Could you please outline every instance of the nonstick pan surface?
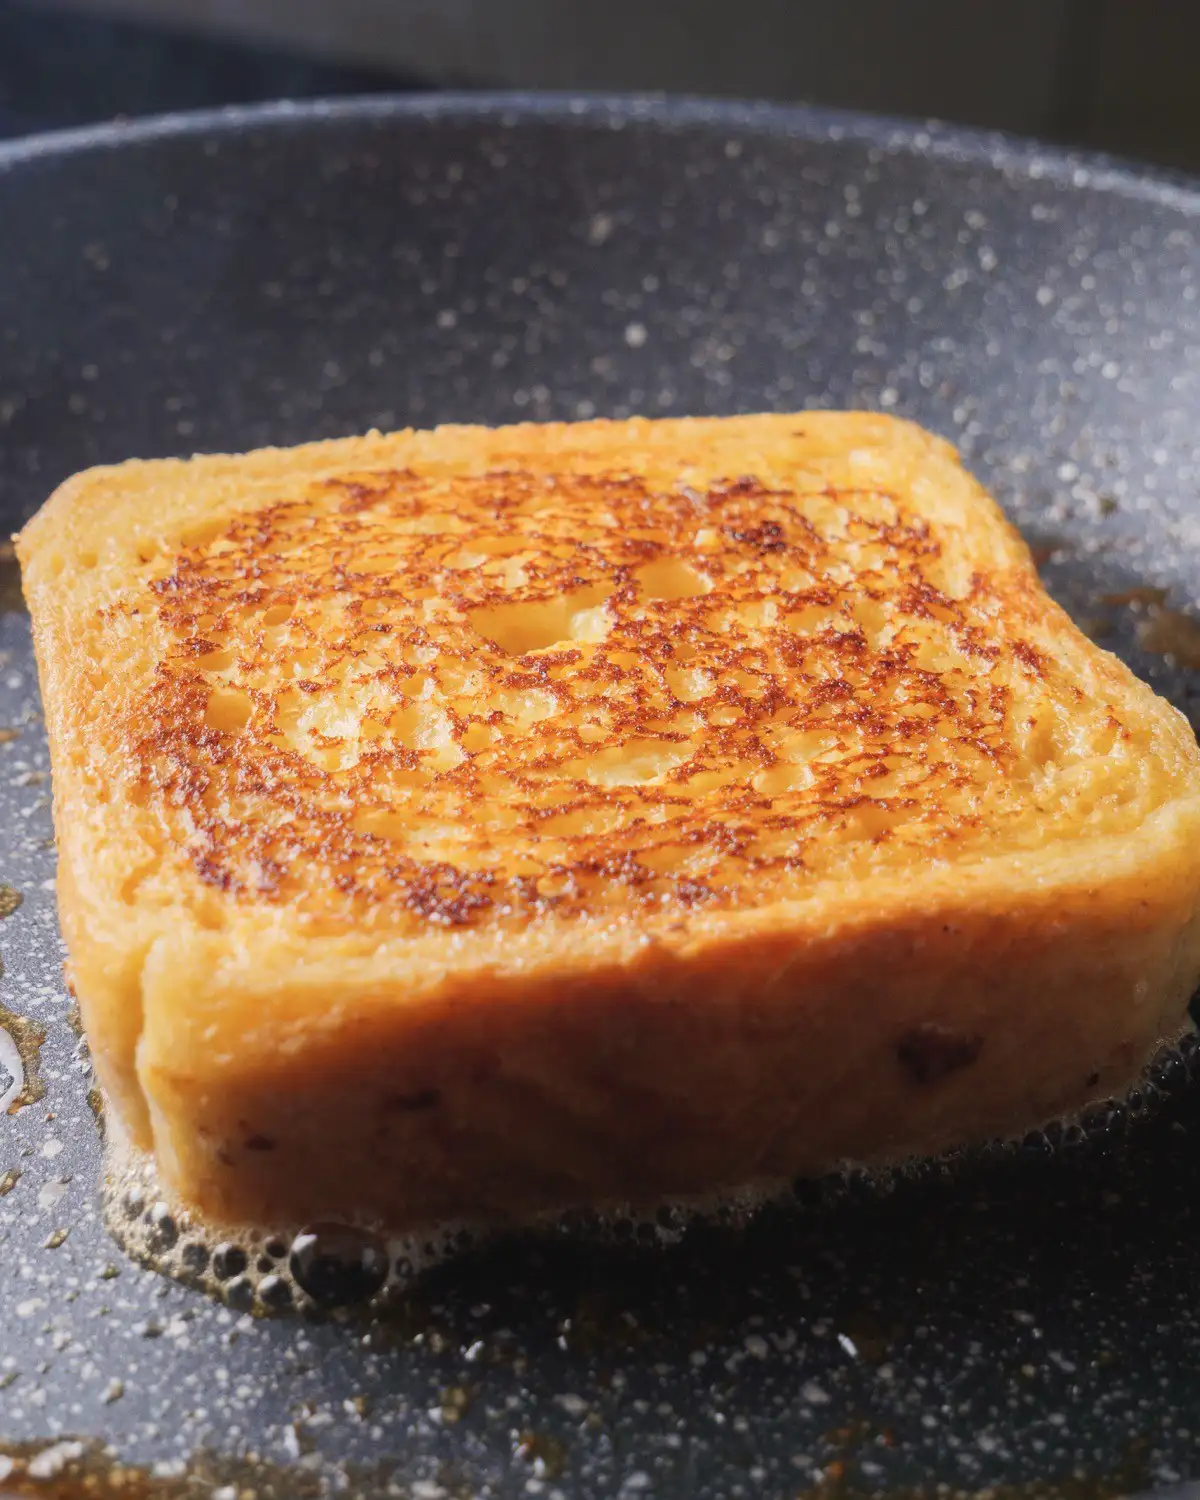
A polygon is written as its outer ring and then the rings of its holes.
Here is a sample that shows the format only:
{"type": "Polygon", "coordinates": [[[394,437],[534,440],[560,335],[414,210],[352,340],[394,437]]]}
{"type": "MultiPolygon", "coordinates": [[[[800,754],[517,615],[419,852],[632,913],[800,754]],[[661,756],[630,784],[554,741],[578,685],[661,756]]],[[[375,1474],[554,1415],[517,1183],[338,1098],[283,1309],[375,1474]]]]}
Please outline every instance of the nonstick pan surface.
{"type": "MultiPolygon", "coordinates": [[[[1200,381],[1200,196],[1186,185],[1002,140],[806,111],[683,103],[445,98],[260,109],[107,129],[0,148],[0,525],[13,530],[69,472],[97,461],[279,443],[410,423],[861,406],[912,416],[954,440],[1035,546],[1050,588],[1086,628],[1195,718],[1200,707],[1200,381]]],[[[970,1492],[1109,1496],[1200,1478],[1200,1082],[1178,1066],[1165,1097],[1053,1150],[1045,1140],[889,1188],[810,1189],[743,1232],[712,1227],[673,1250],[514,1244],[435,1278],[395,1324],[255,1318],[134,1267],[112,1246],[96,1215],[99,1143],[79,1041],[70,1026],[55,916],[47,760],[26,622],[9,567],[0,592],[0,878],[24,899],[0,924],[1,1003],[44,1029],[41,1098],[0,1121],[0,1491],[37,1451],[39,1472],[104,1476],[113,1452],[167,1493],[472,1495],[691,1496],[970,1492]]]]}

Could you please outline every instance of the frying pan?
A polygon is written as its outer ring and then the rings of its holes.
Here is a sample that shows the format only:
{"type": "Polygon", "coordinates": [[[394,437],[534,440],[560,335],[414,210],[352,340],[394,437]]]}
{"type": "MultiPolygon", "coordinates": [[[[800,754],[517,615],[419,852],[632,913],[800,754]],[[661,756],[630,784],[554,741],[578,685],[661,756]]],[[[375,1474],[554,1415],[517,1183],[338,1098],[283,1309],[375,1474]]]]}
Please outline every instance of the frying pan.
{"type": "MultiPolygon", "coordinates": [[[[280,443],[410,423],[864,405],[912,416],[952,439],[1033,542],[1054,595],[1186,712],[1199,713],[1194,603],[1200,570],[1200,195],[1186,184],[1006,140],[806,110],[635,100],[440,97],[232,111],[45,138],[0,149],[0,513],[10,530],[70,471],[103,460],[280,443]]],[[[0,1173],[22,1174],[0,1199],[0,1439],[35,1444],[40,1472],[105,1474],[104,1444],[166,1493],[477,1495],[692,1496],[970,1492],[1095,1496],[1157,1490],[1200,1477],[1200,1082],[1178,1061],[1152,1093],[1068,1131],[883,1184],[798,1185],[796,1202],[742,1228],[712,1225],[669,1252],[553,1241],[505,1245],[432,1278],[400,1319],[372,1327],[347,1310],[317,1319],[257,1319],[133,1266],[113,1248],[96,1214],[99,1143],[81,1045],[69,1025],[54,910],[49,785],[27,624],[9,587],[0,633],[0,877],[25,898],[0,924],[4,1006],[44,1028],[41,1099],[0,1120],[0,1173]]]]}

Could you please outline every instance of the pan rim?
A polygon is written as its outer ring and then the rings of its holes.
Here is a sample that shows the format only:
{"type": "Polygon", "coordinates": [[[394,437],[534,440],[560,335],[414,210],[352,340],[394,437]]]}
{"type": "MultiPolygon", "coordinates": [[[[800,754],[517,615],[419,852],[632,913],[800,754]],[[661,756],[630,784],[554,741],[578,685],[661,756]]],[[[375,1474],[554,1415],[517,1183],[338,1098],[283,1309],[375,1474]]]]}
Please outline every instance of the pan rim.
{"type": "Polygon", "coordinates": [[[773,139],[858,143],[890,153],[967,163],[1060,188],[1105,192],[1200,216],[1200,176],[1108,154],[1058,145],[1001,131],[816,105],[647,93],[493,91],[431,91],[427,93],[386,93],[271,102],[151,115],[34,134],[0,142],[0,183],[15,169],[174,139],[235,138],[249,131],[262,133],[343,122],[399,122],[416,125],[452,121],[515,125],[537,122],[587,128],[656,127],[664,133],[688,130],[730,131],[773,139]]]}

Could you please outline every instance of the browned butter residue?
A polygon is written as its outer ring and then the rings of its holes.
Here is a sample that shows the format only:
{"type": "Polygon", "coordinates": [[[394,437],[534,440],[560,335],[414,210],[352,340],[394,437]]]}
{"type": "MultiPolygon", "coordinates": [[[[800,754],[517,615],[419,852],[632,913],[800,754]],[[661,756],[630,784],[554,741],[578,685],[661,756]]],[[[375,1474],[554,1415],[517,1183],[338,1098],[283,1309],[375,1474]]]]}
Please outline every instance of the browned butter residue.
{"type": "Polygon", "coordinates": [[[1040,569],[1069,547],[1069,540],[1059,535],[1025,534],[1025,539],[1036,567],[1040,569]]]}
{"type": "Polygon", "coordinates": [[[1139,624],[1137,635],[1138,643],[1143,650],[1168,657],[1178,666],[1187,670],[1200,670],[1200,622],[1179,611],[1159,606],[1151,606],[1147,611],[1145,619],[1139,624]]]}
{"type": "Polygon", "coordinates": [[[16,613],[25,612],[27,608],[22,589],[20,570],[13,543],[9,540],[2,540],[0,544],[0,613],[16,613]]]}
{"type": "Polygon", "coordinates": [[[1164,656],[1183,670],[1200,671],[1200,621],[1179,610],[1168,607],[1169,589],[1150,585],[1135,585],[1102,597],[1102,603],[1111,607],[1126,607],[1135,611],[1139,617],[1136,629],[1137,643],[1145,652],[1164,656]]]}
{"type": "Polygon", "coordinates": [[[1136,585],[1102,596],[1101,602],[1112,607],[1139,607],[1146,608],[1165,604],[1169,591],[1165,588],[1147,585],[1136,585]]]}
{"type": "Polygon", "coordinates": [[[19,1016],[0,1004],[0,1027],[9,1035],[20,1057],[24,1073],[24,1081],[20,1092],[8,1107],[7,1113],[15,1114],[22,1108],[39,1100],[44,1096],[45,1089],[40,1077],[38,1066],[41,1048],[46,1039],[46,1032],[42,1026],[28,1018],[19,1016]]]}
{"type": "Polygon", "coordinates": [[[564,1444],[550,1435],[533,1431],[525,1431],[518,1436],[514,1445],[514,1453],[534,1469],[536,1477],[553,1480],[561,1477],[567,1467],[568,1451],[564,1444]]]}
{"type": "MultiPolygon", "coordinates": [[[[156,1477],[143,1468],[119,1462],[100,1441],[67,1437],[16,1443],[0,1441],[0,1495],[44,1500],[197,1500],[225,1488],[244,1500],[311,1500],[330,1493],[327,1476],[317,1469],[262,1462],[253,1455],[237,1458],[197,1450],[181,1473],[156,1477]]],[[[982,1489],[945,1485],[887,1488],[859,1477],[855,1456],[874,1441],[871,1424],[861,1420],[826,1436],[843,1454],[825,1465],[821,1476],[810,1489],[798,1491],[797,1500],[867,1500],[990,1500],[1111,1500],[1146,1490],[1150,1480],[1142,1442],[1136,1442],[1118,1470],[1105,1474],[998,1484],[982,1489]]],[[[337,1494],[345,1500],[372,1500],[383,1493],[407,1498],[411,1491],[392,1476],[399,1460],[385,1457],[372,1464],[339,1465],[337,1494]]],[[[568,1451],[562,1443],[541,1433],[523,1432],[514,1439],[514,1453],[547,1479],[560,1476],[568,1465],[568,1451]]],[[[460,1478],[444,1472],[439,1479],[449,1500],[465,1500],[477,1492],[460,1478]]],[[[883,1447],[891,1446],[891,1437],[884,1433],[883,1447]]]]}
{"type": "MultiPolygon", "coordinates": [[[[0,1496],[33,1496],[40,1500],[200,1500],[224,1489],[244,1500],[309,1500],[329,1493],[328,1479],[319,1472],[260,1461],[253,1457],[233,1458],[200,1451],[193,1455],[183,1473],[166,1477],[155,1476],[143,1468],[118,1462],[99,1441],[63,1438],[20,1443],[0,1443],[0,1496]]],[[[345,1500],[368,1500],[384,1493],[407,1495],[407,1490],[389,1484],[396,1461],[383,1460],[377,1464],[342,1466],[336,1493],[345,1500]]]]}
{"type": "Polygon", "coordinates": [[[1144,1440],[1136,1438],[1114,1471],[1093,1475],[1072,1475],[1021,1482],[1001,1482],[978,1489],[943,1483],[909,1486],[881,1487],[877,1479],[860,1474],[857,1458],[895,1444],[891,1433],[878,1433],[872,1424],[863,1419],[853,1419],[849,1425],[823,1435],[837,1451],[837,1456],[825,1464],[812,1487],[795,1492],[795,1500],[920,1500],[1115,1500],[1147,1491],[1152,1484],[1144,1440]]]}
{"type": "Polygon", "coordinates": [[[852,1465],[842,1460],[835,1460],[825,1467],[822,1477],[810,1488],[796,1492],[796,1500],[1123,1500],[1139,1492],[1119,1475],[1080,1478],[1074,1475],[1055,1480],[1036,1480],[1023,1483],[999,1484],[977,1489],[938,1485],[889,1489],[881,1488],[877,1482],[858,1478],[852,1465]]]}

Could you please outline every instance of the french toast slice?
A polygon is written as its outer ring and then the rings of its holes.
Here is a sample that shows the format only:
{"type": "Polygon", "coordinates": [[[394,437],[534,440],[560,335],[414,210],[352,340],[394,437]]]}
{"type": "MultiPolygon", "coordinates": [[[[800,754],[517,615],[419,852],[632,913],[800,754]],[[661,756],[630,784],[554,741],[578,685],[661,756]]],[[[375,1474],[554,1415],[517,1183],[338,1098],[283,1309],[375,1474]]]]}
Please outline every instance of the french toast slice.
{"type": "Polygon", "coordinates": [[[1129,1086],[1159,1043],[1178,1037],[1200,969],[1200,752],[1186,720],[1078,631],[1043,591],[1025,545],[942,440],[883,415],[810,414],[407,432],[248,454],[95,468],[66,482],[17,539],[37,647],[53,764],[61,920],[95,1065],[120,1129],[155,1160],[167,1189],[220,1225],[344,1218],[403,1231],[448,1221],[511,1222],[573,1205],[637,1204],[769,1184],[851,1162],[891,1164],[1033,1127],[1129,1086]]]}

